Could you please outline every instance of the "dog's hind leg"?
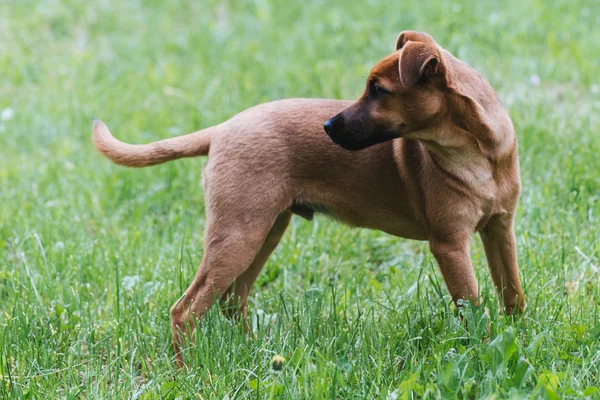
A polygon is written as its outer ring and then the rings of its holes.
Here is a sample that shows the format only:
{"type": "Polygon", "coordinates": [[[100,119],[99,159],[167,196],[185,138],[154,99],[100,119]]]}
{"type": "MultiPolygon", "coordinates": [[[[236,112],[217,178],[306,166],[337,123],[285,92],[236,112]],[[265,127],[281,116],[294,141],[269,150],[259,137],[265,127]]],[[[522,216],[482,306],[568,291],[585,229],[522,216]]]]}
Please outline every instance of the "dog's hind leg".
{"type": "MultiPolygon", "coordinates": [[[[206,213],[205,247],[203,257],[195,278],[180,299],[171,307],[171,320],[173,341],[178,367],[183,365],[180,348],[185,338],[195,338],[192,334],[197,322],[213,304],[218,299],[224,295],[230,286],[252,266],[255,260],[268,257],[262,251],[269,234],[280,215],[291,203],[291,198],[287,198],[284,188],[280,182],[254,177],[253,186],[249,188],[248,183],[252,177],[245,174],[251,168],[217,168],[212,165],[205,167],[205,191],[206,213]]],[[[258,271],[248,272],[248,277],[254,276],[258,271]]]]}
{"type": "Polygon", "coordinates": [[[286,210],[278,216],[270,230],[260,250],[256,256],[250,267],[239,276],[222,297],[221,307],[224,314],[229,318],[240,317],[244,319],[246,332],[249,328],[246,319],[246,310],[248,298],[253,284],[257,278],[268,258],[280,241],[285,231],[289,224],[292,214],[289,210],[286,210]]]}
{"type": "Polygon", "coordinates": [[[244,229],[242,222],[232,226],[228,226],[216,221],[210,224],[207,230],[205,251],[198,271],[193,281],[178,302],[175,303],[171,309],[171,321],[174,347],[178,365],[183,366],[179,347],[186,337],[193,339],[193,333],[197,319],[201,318],[217,299],[222,296],[238,277],[246,271],[260,252],[264,242],[276,217],[269,220],[256,221],[251,229],[244,229]]]}

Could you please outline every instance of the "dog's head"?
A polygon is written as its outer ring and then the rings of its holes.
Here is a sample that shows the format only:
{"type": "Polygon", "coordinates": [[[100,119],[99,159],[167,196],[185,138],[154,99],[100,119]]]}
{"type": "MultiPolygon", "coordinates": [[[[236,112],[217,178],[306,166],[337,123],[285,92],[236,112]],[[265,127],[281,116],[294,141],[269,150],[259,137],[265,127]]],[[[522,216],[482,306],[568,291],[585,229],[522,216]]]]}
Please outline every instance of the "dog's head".
{"type": "Polygon", "coordinates": [[[445,122],[449,116],[448,93],[451,77],[461,66],[455,67],[449,64],[452,56],[438,46],[431,36],[425,33],[404,30],[398,37],[396,43],[396,51],[379,62],[370,72],[364,93],[354,104],[325,122],[324,129],[334,142],[348,150],[360,150],[375,144],[401,137],[420,139],[419,134],[445,122]]]}
{"type": "Polygon", "coordinates": [[[396,43],[396,52],[381,60],[370,72],[364,93],[353,105],[325,122],[324,129],[334,142],[348,150],[360,150],[375,144],[400,137],[416,130],[422,129],[433,123],[439,115],[444,113],[444,93],[443,89],[445,68],[441,53],[435,41],[425,33],[405,31],[398,36],[396,43]]]}

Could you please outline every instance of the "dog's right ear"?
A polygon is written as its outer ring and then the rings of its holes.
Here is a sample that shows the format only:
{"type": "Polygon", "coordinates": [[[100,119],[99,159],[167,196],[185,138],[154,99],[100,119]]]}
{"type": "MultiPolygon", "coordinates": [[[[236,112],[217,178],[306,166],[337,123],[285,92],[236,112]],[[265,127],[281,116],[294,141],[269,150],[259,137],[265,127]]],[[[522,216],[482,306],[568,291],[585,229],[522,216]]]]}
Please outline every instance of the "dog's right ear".
{"type": "Polygon", "coordinates": [[[410,87],[414,85],[423,77],[430,77],[442,70],[441,65],[441,56],[438,50],[437,46],[426,43],[413,41],[409,41],[402,49],[399,59],[399,66],[400,80],[404,86],[410,87]]]}
{"type": "Polygon", "coordinates": [[[398,35],[396,42],[396,51],[402,48],[409,41],[419,42],[431,44],[435,46],[437,44],[433,38],[428,34],[424,32],[412,31],[403,31],[398,35]]]}

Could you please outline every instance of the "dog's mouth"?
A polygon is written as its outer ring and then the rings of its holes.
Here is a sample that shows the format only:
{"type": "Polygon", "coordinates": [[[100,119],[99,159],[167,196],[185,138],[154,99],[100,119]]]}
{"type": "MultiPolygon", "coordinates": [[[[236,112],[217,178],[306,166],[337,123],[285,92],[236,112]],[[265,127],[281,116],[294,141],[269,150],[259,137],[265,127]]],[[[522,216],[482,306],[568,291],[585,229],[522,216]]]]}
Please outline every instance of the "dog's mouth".
{"type": "Polygon", "coordinates": [[[327,132],[328,135],[334,143],[347,150],[355,151],[364,149],[364,148],[368,147],[361,141],[343,134],[334,134],[327,132]]]}
{"type": "Polygon", "coordinates": [[[334,143],[347,150],[354,151],[362,150],[377,144],[393,140],[401,136],[400,134],[395,132],[378,132],[374,134],[362,133],[354,131],[347,131],[343,129],[336,130],[328,129],[330,130],[324,129],[334,143]]]}

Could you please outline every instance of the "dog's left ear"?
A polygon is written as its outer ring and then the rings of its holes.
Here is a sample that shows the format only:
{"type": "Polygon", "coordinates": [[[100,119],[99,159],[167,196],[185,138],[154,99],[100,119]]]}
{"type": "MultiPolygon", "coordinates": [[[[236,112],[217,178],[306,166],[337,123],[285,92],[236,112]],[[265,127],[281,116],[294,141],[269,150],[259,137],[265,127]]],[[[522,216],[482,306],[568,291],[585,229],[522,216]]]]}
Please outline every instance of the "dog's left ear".
{"type": "Polygon", "coordinates": [[[441,57],[436,45],[422,42],[417,42],[411,40],[402,46],[402,50],[400,54],[399,65],[400,79],[403,85],[409,87],[415,85],[422,77],[430,77],[437,73],[440,69],[441,57]]]}

